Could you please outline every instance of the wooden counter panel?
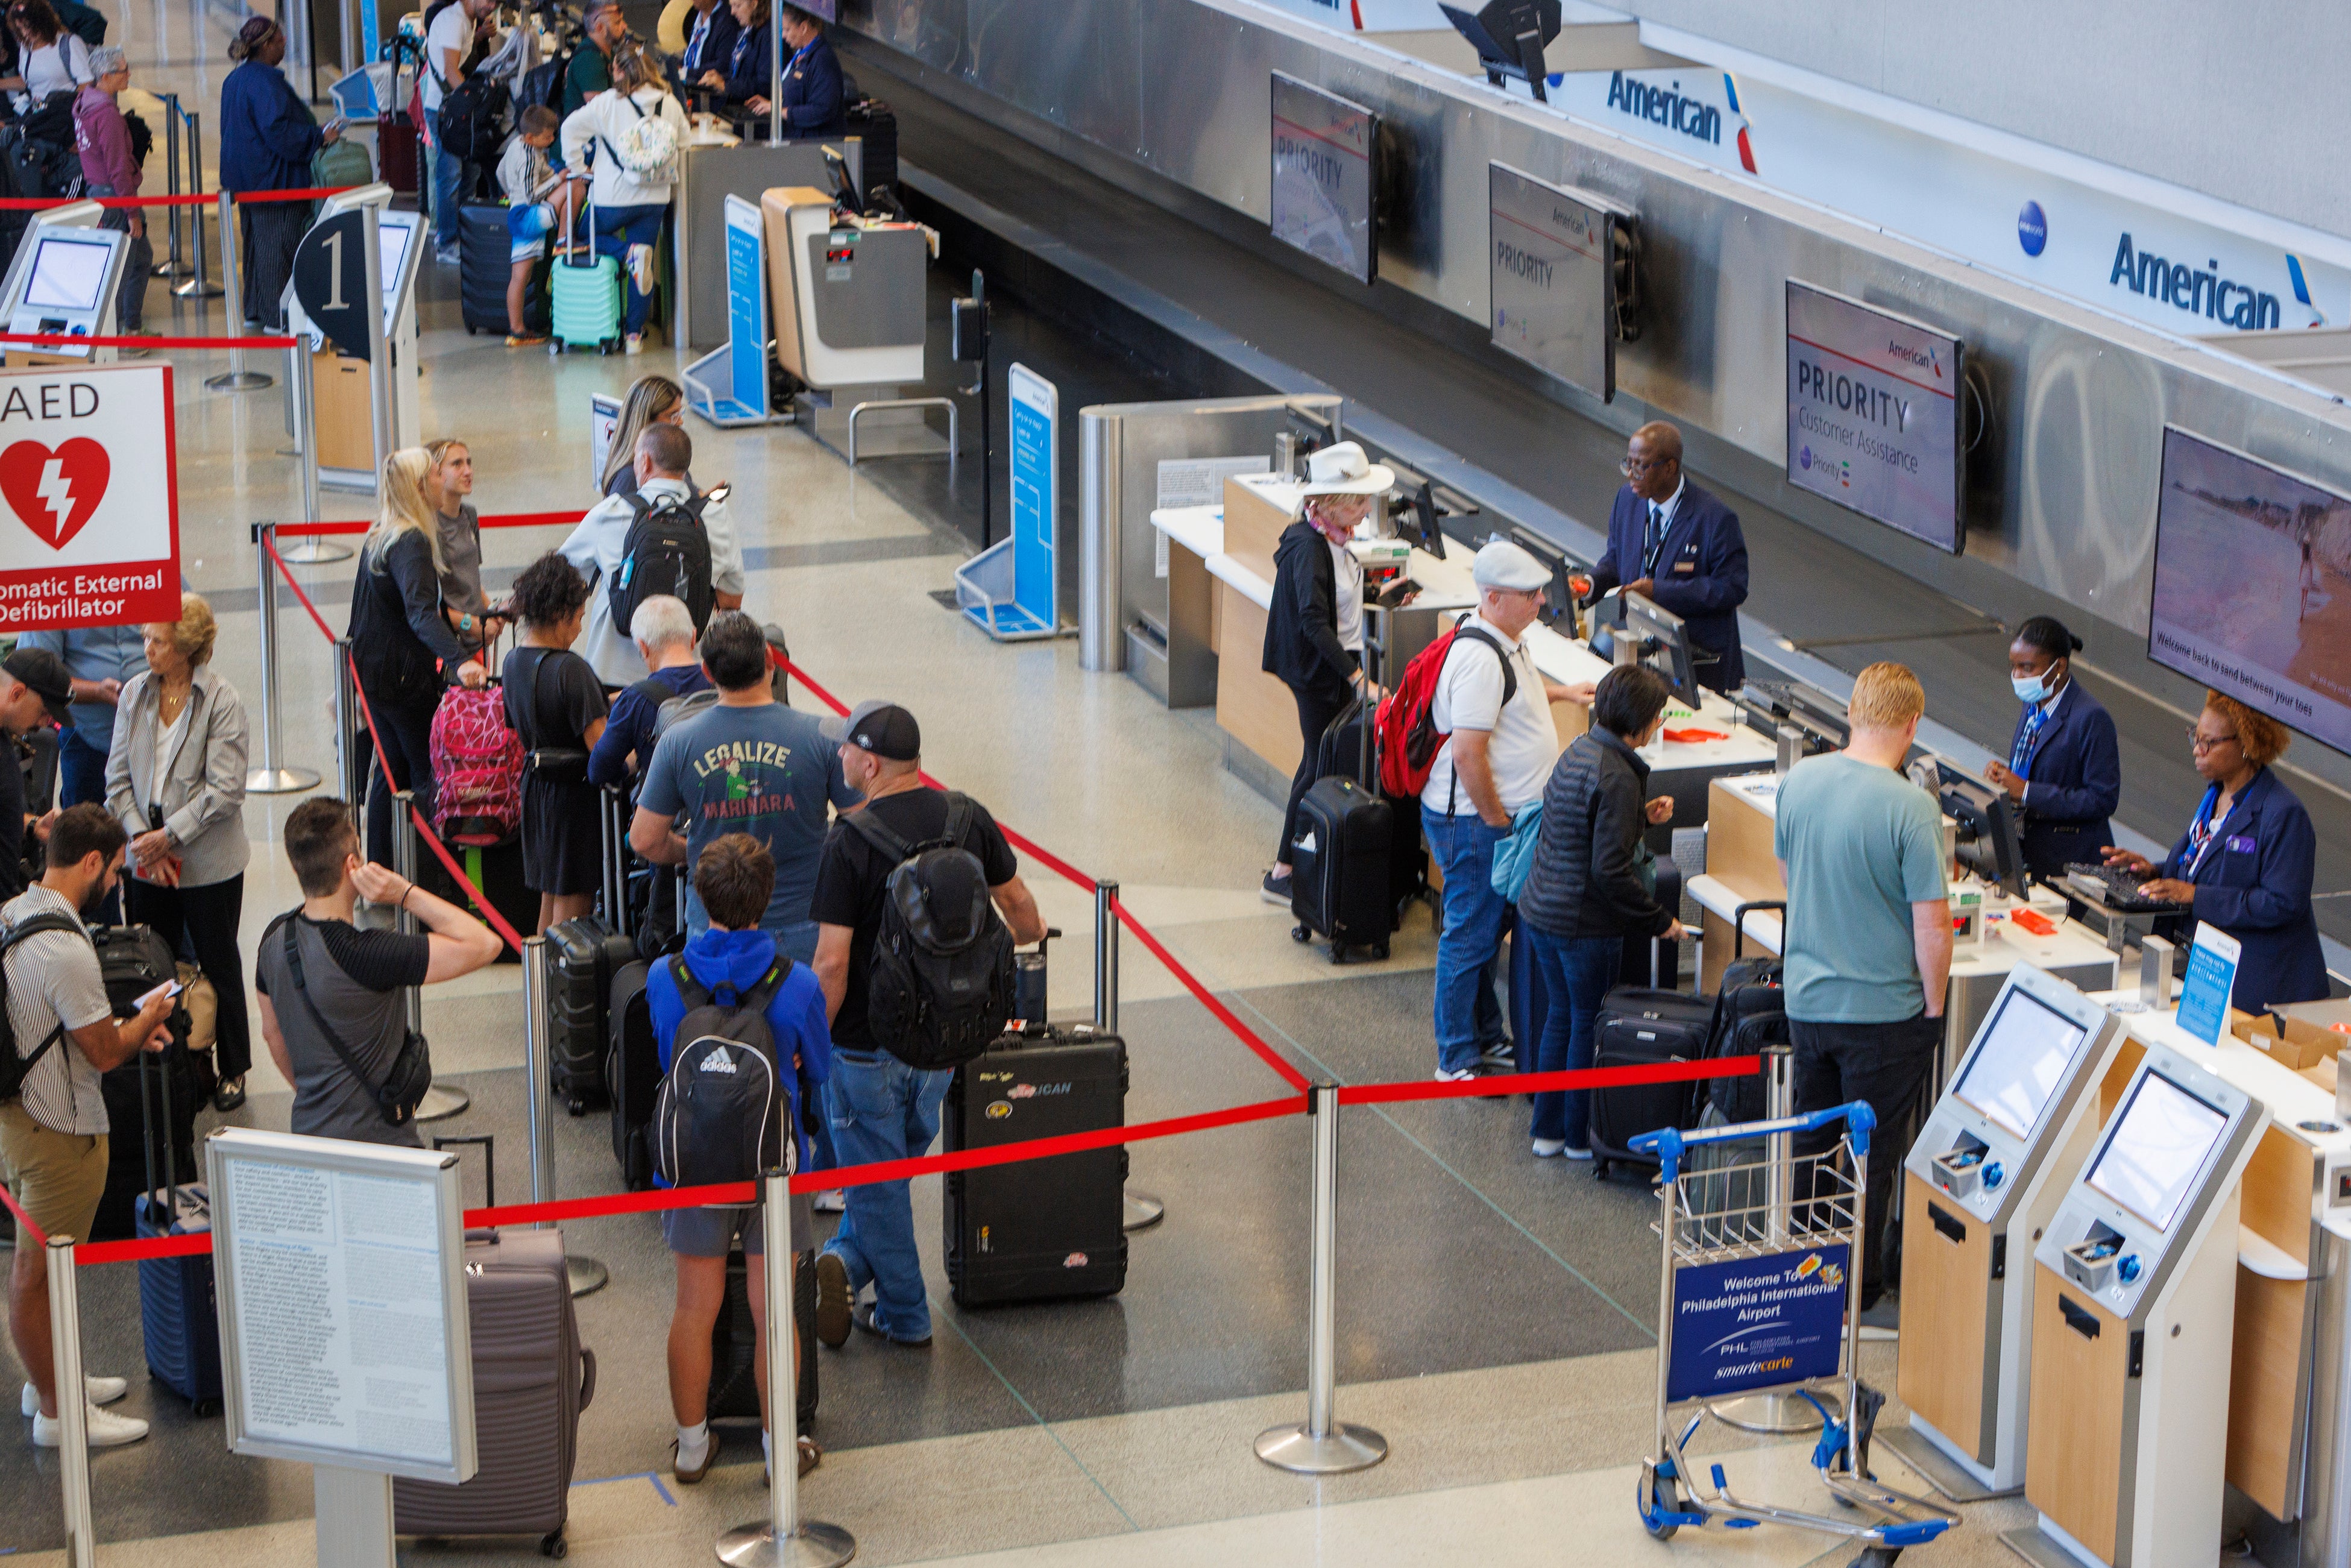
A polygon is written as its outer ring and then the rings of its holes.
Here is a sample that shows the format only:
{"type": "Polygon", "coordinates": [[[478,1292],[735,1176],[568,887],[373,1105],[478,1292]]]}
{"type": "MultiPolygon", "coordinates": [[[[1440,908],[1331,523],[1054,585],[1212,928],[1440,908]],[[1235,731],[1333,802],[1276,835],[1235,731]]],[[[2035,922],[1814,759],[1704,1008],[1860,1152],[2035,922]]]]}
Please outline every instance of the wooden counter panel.
{"type": "Polygon", "coordinates": [[[314,353],[312,368],[315,429],[319,466],[371,473],[375,467],[371,382],[367,361],[343,357],[330,349],[314,353]]]}
{"type": "Polygon", "coordinates": [[[2027,1500],[2105,1563],[2113,1561],[2116,1537],[2129,1335],[2126,1324],[2036,1260],[2026,1487],[2027,1500]],[[2089,1311],[2100,1329],[2096,1339],[2087,1338],[2069,1325],[2059,1304],[2062,1298],[2089,1311]]]}
{"type": "Polygon", "coordinates": [[[1555,700],[1550,705],[1560,745],[1562,748],[1575,738],[1585,733],[1589,727],[1589,709],[1583,705],[1555,700]]]}
{"type": "Polygon", "coordinates": [[[1276,575],[1274,557],[1280,536],[1293,519],[1230,475],[1224,485],[1224,552],[1271,584],[1276,575]]]}
{"type": "Polygon", "coordinates": [[[2314,1196],[2318,1181],[2315,1149],[2274,1122],[2264,1131],[2243,1176],[2241,1223],[2308,1268],[2314,1196]]]}
{"type": "Polygon", "coordinates": [[[1773,851],[1773,820],[1718,780],[1709,785],[1707,873],[1729,887],[1745,901],[1784,901],[1787,895],[1773,851]]]}
{"type": "MultiPolygon", "coordinates": [[[[2237,1276],[2225,1479],[2276,1519],[2297,1513],[2301,1499],[2292,1459],[2307,1283],[2270,1279],[2239,1267],[2237,1276]]],[[[2250,1174],[2246,1207],[2251,1212],[2250,1174]]]]}
{"type": "Polygon", "coordinates": [[[1220,609],[1217,637],[1218,670],[1217,716],[1218,725],[1284,775],[1294,774],[1302,753],[1296,703],[1286,685],[1261,669],[1268,613],[1221,580],[1215,585],[1220,609]]]}
{"type": "Polygon", "coordinates": [[[1985,1342],[1991,1280],[1991,1227],[1959,1208],[1914,1173],[1905,1172],[1907,1228],[1899,1293],[1902,1319],[1896,1389],[1905,1404],[1986,1463],[1992,1457],[1983,1451],[1985,1342]],[[1929,1205],[1963,1227],[1963,1239],[1955,1242],[1929,1217],[1929,1205]]]}

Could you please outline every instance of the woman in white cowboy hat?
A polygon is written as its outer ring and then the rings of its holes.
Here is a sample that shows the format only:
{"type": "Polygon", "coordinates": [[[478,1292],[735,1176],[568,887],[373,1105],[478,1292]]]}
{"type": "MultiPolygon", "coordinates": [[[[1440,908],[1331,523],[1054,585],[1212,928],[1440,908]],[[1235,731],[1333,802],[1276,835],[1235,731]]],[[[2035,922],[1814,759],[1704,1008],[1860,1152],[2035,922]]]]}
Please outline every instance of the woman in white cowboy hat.
{"type": "Polygon", "coordinates": [[[1291,850],[1300,802],[1317,775],[1317,756],[1322,733],[1347,706],[1359,684],[1371,688],[1363,669],[1364,569],[1346,549],[1347,540],[1395,479],[1391,468],[1369,462],[1359,444],[1345,441],[1310,455],[1301,516],[1280,535],[1261,667],[1288,685],[1296,700],[1303,745],[1301,758],[1292,782],[1275,866],[1263,877],[1262,894],[1270,903],[1290,903],[1291,850]]]}

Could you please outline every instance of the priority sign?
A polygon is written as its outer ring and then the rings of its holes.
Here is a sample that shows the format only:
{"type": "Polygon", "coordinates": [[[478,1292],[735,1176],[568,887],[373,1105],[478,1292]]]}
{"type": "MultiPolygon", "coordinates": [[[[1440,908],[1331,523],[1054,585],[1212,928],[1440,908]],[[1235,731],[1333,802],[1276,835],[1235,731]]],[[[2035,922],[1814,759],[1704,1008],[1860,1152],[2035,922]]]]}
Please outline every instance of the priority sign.
{"type": "Polygon", "coordinates": [[[85,368],[56,367],[0,374],[0,633],[33,629],[111,625],[177,619],[181,597],[172,369],[161,363],[85,368]]]}

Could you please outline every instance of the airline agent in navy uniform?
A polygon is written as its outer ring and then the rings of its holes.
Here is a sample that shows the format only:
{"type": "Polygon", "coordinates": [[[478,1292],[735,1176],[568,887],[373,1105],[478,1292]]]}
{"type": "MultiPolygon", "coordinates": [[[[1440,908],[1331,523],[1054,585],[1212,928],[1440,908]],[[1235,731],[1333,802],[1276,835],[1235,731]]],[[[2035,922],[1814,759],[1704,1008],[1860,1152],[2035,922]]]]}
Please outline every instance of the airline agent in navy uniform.
{"type": "Polygon", "coordinates": [[[2095,863],[2113,841],[2109,819],[2119,802],[2120,777],[2116,726],[2106,710],[2071,676],[2070,658],[2084,644],[2053,617],[2035,616],[2022,624],[2009,652],[2012,689],[2023,704],[2007,762],[1991,761],[1986,777],[2022,806],[2022,850],[2026,873],[2032,877],[2058,876],[2067,864],[2095,863]]]}
{"type": "Polygon", "coordinates": [[[1612,505],[1608,547],[1583,592],[1601,595],[1621,586],[1684,619],[1695,658],[1699,648],[1715,655],[1713,662],[1697,664],[1697,678],[1702,685],[1725,693],[1743,684],[1744,669],[1736,611],[1749,594],[1748,553],[1737,517],[1714,496],[1686,479],[1681,467],[1682,436],[1672,423],[1654,421],[1634,433],[1621,470],[1627,478],[1612,505]]]}
{"type": "Polygon", "coordinates": [[[2124,849],[2106,850],[2106,863],[2155,877],[2141,887],[2147,896],[2192,904],[2195,920],[2209,921],[2242,945],[2231,1003],[2242,1010],[2260,1012],[2273,1006],[2326,998],[2329,986],[2313,905],[2316,836],[2307,810],[2269,765],[2285,751],[2291,737],[2281,724],[2215,692],[2210,692],[2190,736],[2196,768],[2209,782],[2191,823],[2159,867],[2124,849]]]}
{"type": "Polygon", "coordinates": [[[690,89],[700,81],[705,72],[730,62],[742,27],[725,0],[695,0],[686,46],[677,64],[677,78],[682,89],[690,89]]]}
{"type": "MultiPolygon", "coordinates": [[[[788,138],[805,139],[842,136],[847,130],[845,85],[838,57],[817,18],[795,5],[782,3],[778,11],[785,45],[793,51],[785,67],[779,98],[788,138]]],[[[758,112],[767,113],[768,105],[756,99],[750,106],[758,112]]]]}

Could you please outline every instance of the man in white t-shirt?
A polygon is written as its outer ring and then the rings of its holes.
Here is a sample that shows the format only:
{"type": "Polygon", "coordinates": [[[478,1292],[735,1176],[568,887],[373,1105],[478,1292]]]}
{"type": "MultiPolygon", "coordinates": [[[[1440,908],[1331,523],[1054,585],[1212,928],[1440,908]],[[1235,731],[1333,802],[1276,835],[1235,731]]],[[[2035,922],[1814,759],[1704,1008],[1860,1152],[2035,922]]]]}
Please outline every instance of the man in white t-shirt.
{"type": "Polygon", "coordinates": [[[1473,1078],[1482,1059],[1500,1064],[1509,1058],[1494,972],[1509,904],[1490,884],[1494,852],[1520,810],[1540,800],[1561,747],[1550,706],[1552,701],[1590,702],[1592,686],[1562,686],[1544,680],[1520,638],[1534,622],[1551,573],[1535,557],[1517,545],[1498,539],[1480,548],[1472,572],[1480,595],[1477,612],[1457,632],[1432,695],[1431,716],[1437,733],[1446,736],[1421,796],[1423,829],[1444,878],[1444,915],[1436,967],[1435,1018],[1439,1082],[1473,1078]]]}
{"type": "Polygon", "coordinates": [[[437,113],[445,99],[466,80],[465,63],[475,47],[479,22],[493,11],[496,0],[452,0],[442,6],[426,30],[422,98],[432,141],[432,192],[434,236],[438,260],[454,264],[458,258],[461,194],[465,163],[443,151],[437,113]]]}

